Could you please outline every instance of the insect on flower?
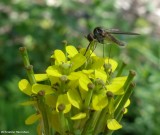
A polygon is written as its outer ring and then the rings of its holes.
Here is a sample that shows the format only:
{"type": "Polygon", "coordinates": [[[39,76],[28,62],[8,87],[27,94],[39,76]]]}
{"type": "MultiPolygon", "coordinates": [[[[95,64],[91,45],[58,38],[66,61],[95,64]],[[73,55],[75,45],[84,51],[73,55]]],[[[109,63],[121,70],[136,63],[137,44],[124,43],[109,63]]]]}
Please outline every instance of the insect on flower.
{"type": "Polygon", "coordinates": [[[125,43],[119,40],[111,34],[116,34],[131,35],[139,35],[138,33],[128,32],[123,32],[118,29],[104,29],[101,27],[96,27],[93,31],[93,33],[89,33],[86,38],[88,39],[89,43],[85,52],[84,55],[86,55],[86,54],[89,49],[93,51],[94,51],[97,45],[97,43],[100,43],[104,45],[104,41],[106,41],[108,43],[115,44],[119,46],[125,46],[125,43]],[[93,41],[95,41],[94,46],[94,47],[91,45],[93,41]]]}

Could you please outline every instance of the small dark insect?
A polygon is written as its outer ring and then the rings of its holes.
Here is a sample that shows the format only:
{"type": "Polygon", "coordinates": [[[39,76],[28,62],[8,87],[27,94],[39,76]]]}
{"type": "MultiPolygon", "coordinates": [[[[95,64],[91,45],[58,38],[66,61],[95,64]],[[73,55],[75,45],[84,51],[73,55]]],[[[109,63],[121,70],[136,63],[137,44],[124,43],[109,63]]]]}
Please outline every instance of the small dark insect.
{"type": "MultiPolygon", "coordinates": [[[[131,35],[140,35],[137,33],[127,32],[123,32],[118,29],[104,29],[101,27],[96,27],[93,31],[93,33],[89,33],[86,38],[88,39],[89,43],[85,52],[84,54],[85,56],[88,50],[91,46],[92,41],[95,41],[99,43],[104,44],[104,40],[105,41],[108,43],[117,44],[115,45],[121,46],[125,46],[125,43],[119,40],[111,34],[116,34],[131,35]]],[[[95,46],[93,50],[97,47],[95,46]]]]}

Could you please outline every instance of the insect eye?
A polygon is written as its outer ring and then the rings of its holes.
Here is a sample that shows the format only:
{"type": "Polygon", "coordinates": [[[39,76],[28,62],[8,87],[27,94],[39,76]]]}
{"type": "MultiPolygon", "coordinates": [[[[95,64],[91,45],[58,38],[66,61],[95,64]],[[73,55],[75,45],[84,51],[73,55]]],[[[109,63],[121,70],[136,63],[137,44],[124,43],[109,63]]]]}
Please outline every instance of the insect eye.
{"type": "Polygon", "coordinates": [[[94,40],[94,35],[91,33],[87,35],[88,42],[89,40],[90,42],[94,40]]]}
{"type": "Polygon", "coordinates": [[[104,32],[102,28],[100,27],[96,27],[93,31],[94,35],[101,34],[99,35],[103,35],[104,32]]]}

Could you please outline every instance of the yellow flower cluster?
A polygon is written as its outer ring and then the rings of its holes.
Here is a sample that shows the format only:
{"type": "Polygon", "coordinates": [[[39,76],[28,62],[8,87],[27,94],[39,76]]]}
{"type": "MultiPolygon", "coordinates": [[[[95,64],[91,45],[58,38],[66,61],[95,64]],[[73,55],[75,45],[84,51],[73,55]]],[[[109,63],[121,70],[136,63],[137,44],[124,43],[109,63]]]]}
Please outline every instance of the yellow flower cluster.
{"type": "MultiPolygon", "coordinates": [[[[114,116],[115,111],[120,102],[116,103],[116,96],[123,96],[125,92],[124,87],[123,87],[127,79],[127,76],[117,77],[114,76],[114,73],[118,65],[116,61],[112,59],[108,58],[102,58],[97,56],[93,53],[84,55],[85,48],[83,48],[78,51],[74,46],[66,46],[65,50],[67,52],[63,53],[61,50],[55,50],[51,58],[53,64],[46,69],[46,73],[42,74],[34,74],[34,77],[37,83],[31,84],[27,79],[22,79],[19,83],[19,89],[24,93],[31,97],[31,100],[20,104],[25,105],[32,105],[36,107],[37,112],[28,117],[25,122],[27,124],[32,124],[38,120],[40,124],[39,124],[37,128],[39,133],[46,126],[41,124],[46,118],[48,123],[43,123],[49,125],[48,127],[53,129],[56,132],[62,135],[73,134],[81,134],[86,135],[90,133],[94,135],[98,134],[102,132],[113,131],[118,129],[122,127],[122,126],[119,122],[114,116]],[[43,107],[42,107],[41,103],[43,103],[43,107]]],[[[123,107],[126,108],[130,104],[129,98],[123,107]]],[[[127,111],[125,108],[125,113],[127,111]]]]}

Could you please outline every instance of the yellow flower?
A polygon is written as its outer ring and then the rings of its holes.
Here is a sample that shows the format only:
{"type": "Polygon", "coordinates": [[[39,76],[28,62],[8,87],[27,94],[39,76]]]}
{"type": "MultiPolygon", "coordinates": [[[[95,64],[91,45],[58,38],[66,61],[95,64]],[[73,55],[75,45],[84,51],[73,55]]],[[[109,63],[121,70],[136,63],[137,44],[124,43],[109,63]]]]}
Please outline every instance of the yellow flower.
{"type": "Polygon", "coordinates": [[[71,105],[68,99],[67,94],[61,94],[63,95],[59,95],[57,100],[56,107],[56,111],[59,112],[58,107],[59,105],[63,104],[65,107],[63,111],[63,113],[68,113],[71,109],[71,105]]]}
{"type": "Polygon", "coordinates": [[[29,80],[23,79],[19,82],[19,84],[18,85],[20,90],[24,93],[30,96],[33,94],[32,89],[32,87],[28,81],[29,80]]]}
{"type": "MultiPolygon", "coordinates": [[[[79,133],[92,134],[97,125],[97,133],[104,132],[104,128],[107,124],[108,129],[113,131],[122,128],[122,126],[119,122],[119,110],[121,111],[124,106],[125,110],[123,114],[127,112],[126,107],[130,104],[130,100],[124,100],[121,105],[121,102],[126,92],[124,85],[128,81],[127,76],[118,77],[114,77],[114,73],[118,65],[116,61],[110,58],[101,58],[97,56],[93,53],[90,56],[90,49],[84,56],[85,50],[83,47],[79,52],[74,46],[66,46],[65,53],[60,50],[55,50],[51,57],[53,61],[51,65],[46,69],[46,73],[40,74],[35,74],[31,77],[35,78],[35,81],[30,84],[28,80],[22,79],[19,83],[19,88],[22,92],[31,97],[34,95],[36,96],[37,100],[27,101],[20,104],[25,106],[29,105],[33,105],[39,113],[33,114],[26,119],[25,124],[32,124],[38,120],[47,122],[48,126],[54,129],[57,133],[62,134],[69,132],[73,130],[74,134],[79,133]],[[99,128],[102,127],[102,130],[99,128]]],[[[41,122],[38,128],[40,133],[41,128],[41,122]]]]}
{"type": "Polygon", "coordinates": [[[103,93],[98,94],[94,94],[92,98],[92,106],[94,110],[99,111],[97,110],[102,110],[104,108],[108,105],[108,101],[105,90],[103,93]]]}
{"type": "Polygon", "coordinates": [[[109,85],[107,84],[106,86],[107,90],[112,92],[112,93],[116,95],[120,95],[124,94],[124,91],[123,86],[127,79],[127,76],[123,76],[125,77],[117,77],[112,79],[109,85]]]}
{"type": "Polygon", "coordinates": [[[49,85],[39,84],[38,83],[34,84],[31,86],[29,82],[27,81],[29,80],[23,79],[19,82],[19,89],[24,93],[30,96],[33,94],[38,94],[38,92],[43,91],[45,92],[45,96],[46,95],[54,93],[54,89],[49,85]]]}
{"type": "Polygon", "coordinates": [[[122,128],[122,124],[121,126],[115,119],[108,119],[107,121],[107,125],[108,129],[113,130],[117,130],[121,128],[122,128]]]}
{"type": "Polygon", "coordinates": [[[46,71],[46,72],[48,75],[52,84],[56,84],[55,83],[59,82],[59,81],[58,77],[59,78],[63,75],[67,75],[67,76],[69,75],[84,64],[86,60],[86,59],[82,54],[78,53],[77,52],[75,48],[73,49],[74,48],[70,46],[69,45],[66,49],[69,54],[69,61],[68,59],[65,55],[61,50],[56,50],[52,56],[50,57],[54,57],[55,61],[55,65],[49,66],[46,71]],[[71,54],[71,51],[75,50],[73,51],[76,51],[71,54]]]}

